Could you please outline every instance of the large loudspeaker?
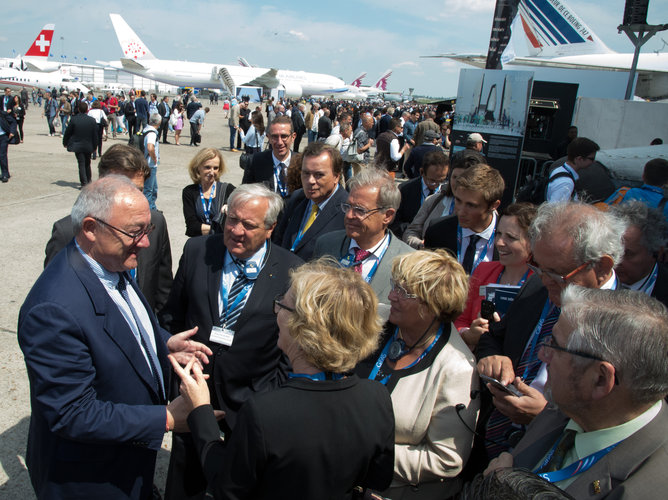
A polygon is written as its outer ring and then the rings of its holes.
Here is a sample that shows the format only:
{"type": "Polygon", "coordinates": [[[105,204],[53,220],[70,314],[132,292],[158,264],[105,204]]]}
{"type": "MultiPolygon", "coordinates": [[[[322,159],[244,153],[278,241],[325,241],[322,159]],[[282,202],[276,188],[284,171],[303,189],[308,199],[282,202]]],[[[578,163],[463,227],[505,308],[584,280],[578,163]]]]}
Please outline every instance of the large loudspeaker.
{"type": "Polygon", "coordinates": [[[627,0],[625,6],[623,21],[623,25],[643,24],[647,24],[647,15],[649,0],[627,0]]]}

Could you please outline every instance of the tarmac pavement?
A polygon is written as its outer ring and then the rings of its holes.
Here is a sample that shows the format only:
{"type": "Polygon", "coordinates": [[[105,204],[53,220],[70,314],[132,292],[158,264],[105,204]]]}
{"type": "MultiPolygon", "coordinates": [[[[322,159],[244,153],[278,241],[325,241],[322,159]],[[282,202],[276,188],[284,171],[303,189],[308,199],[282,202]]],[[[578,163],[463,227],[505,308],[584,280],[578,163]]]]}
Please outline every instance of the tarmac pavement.
{"type": "MultiPolygon", "coordinates": [[[[19,310],[28,292],[43,270],[44,248],[50,236],[53,223],[69,213],[79,192],[78,171],[75,156],[63,147],[61,137],[49,137],[47,124],[38,107],[30,105],[24,125],[25,139],[23,144],[9,146],[9,166],[11,177],[8,183],[0,184],[0,253],[5,259],[3,278],[0,282],[0,357],[3,361],[0,382],[0,499],[35,499],[24,460],[30,415],[29,386],[22,354],[17,343],[17,323],[19,310]]],[[[177,268],[182,249],[186,240],[181,195],[182,188],[192,183],[186,167],[199,148],[211,146],[221,149],[228,171],[221,179],[237,186],[241,184],[243,171],[239,167],[239,153],[228,152],[229,128],[223,114],[222,103],[211,108],[202,128],[202,144],[198,148],[189,146],[189,125],[184,127],[179,146],[174,145],[173,132],[168,135],[169,144],[160,144],[160,164],[158,168],[158,189],[157,208],[164,212],[170,235],[174,273],[177,268]]],[[[166,435],[158,460],[155,483],[163,492],[171,439],[166,435]]],[[[127,142],[127,135],[103,142],[103,151],[116,142],[127,142]]],[[[97,160],[92,163],[93,178],[97,178],[97,160]]]]}

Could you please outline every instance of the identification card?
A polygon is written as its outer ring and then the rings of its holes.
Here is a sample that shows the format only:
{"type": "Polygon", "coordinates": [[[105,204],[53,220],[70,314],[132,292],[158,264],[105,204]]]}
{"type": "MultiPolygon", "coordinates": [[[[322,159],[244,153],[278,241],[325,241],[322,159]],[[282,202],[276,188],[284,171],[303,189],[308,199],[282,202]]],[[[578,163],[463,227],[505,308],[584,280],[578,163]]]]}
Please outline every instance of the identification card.
{"type": "Polygon", "coordinates": [[[212,329],[210,337],[210,341],[227,346],[231,346],[232,345],[235,332],[229,329],[220,327],[215,325],[212,329]]]}

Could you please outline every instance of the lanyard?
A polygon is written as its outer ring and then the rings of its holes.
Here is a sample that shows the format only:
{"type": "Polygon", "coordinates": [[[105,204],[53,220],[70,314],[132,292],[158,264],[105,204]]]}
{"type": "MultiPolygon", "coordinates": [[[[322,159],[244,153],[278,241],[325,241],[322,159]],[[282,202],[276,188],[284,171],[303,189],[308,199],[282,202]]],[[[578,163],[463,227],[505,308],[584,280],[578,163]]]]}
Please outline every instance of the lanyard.
{"type": "Polygon", "coordinates": [[[314,374],[296,373],[289,373],[288,376],[290,378],[306,378],[315,381],[336,380],[340,380],[344,378],[344,374],[327,372],[319,372],[314,374]]]}
{"type": "MultiPolygon", "coordinates": [[[[290,249],[291,252],[294,252],[304,235],[305,231],[303,229],[310,215],[312,208],[311,204],[311,210],[305,210],[302,220],[300,228],[301,228],[290,249]]],[[[317,214],[316,217],[317,220],[317,214]]]]}
{"type": "MultiPolygon", "coordinates": [[[[532,333],[531,338],[531,348],[528,359],[533,359],[533,355],[537,346],[537,343],[541,329],[547,317],[554,307],[550,300],[547,300],[542,311],[541,316],[532,333]]],[[[531,364],[532,363],[528,363],[523,374],[522,379],[525,380],[528,375],[531,364]]]]}
{"type": "MultiPolygon", "coordinates": [[[[370,373],[367,379],[376,380],[379,371],[388,355],[391,344],[395,341],[398,335],[399,329],[400,328],[396,327],[392,337],[389,339],[370,373]]],[[[405,370],[414,366],[422,360],[429,352],[440,338],[444,328],[444,324],[442,322],[434,339],[430,344],[415,361],[401,370],[405,370]]],[[[392,375],[390,374],[378,381],[384,385],[386,385],[392,375]]]]}
{"type": "Polygon", "coordinates": [[[205,220],[207,224],[210,224],[210,210],[212,202],[215,197],[216,187],[216,183],[215,180],[211,189],[210,196],[207,203],[203,194],[203,190],[201,184],[199,185],[200,197],[204,213],[205,220]]]}
{"type": "MultiPolygon", "coordinates": [[[[377,248],[370,253],[371,254],[359,261],[354,261],[354,255],[348,253],[345,258],[340,261],[341,265],[347,268],[356,266],[363,263],[372,256],[377,248]]],[[[391,233],[388,237],[388,242],[366,277],[364,278],[367,283],[370,283],[385,253],[389,247],[391,237],[391,233]]],[[[381,245],[383,243],[381,240],[381,245]]]]}
{"type": "Polygon", "coordinates": [[[278,167],[274,167],[274,174],[275,182],[277,189],[279,192],[282,198],[283,198],[287,197],[288,193],[287,189],[287,185],[283,185],[280,180],[279,172],[282,168],[279,163],[278,167]]]}
{"type": "MultiPolygon", "coordinates": [[[[483,262],[489,250],[490,246],[494,244],[496,226],[492,232],[491,237],[487,241],[484,248],[480,253],[477,259],[475,260],[471,270],[471,274],[475,270],[480,263],[483,262]]],[[[457,260],[461,263],[462,234],[462,228],[458,223],[457,244],[457,260]]],[[[470,239],[468,244],[471,244],[470,239]]]]}
{"type": "Polygon", "coordinates": [[[621,441],[609,446],[604,449],[589,455],[571,464],[567,467],[556,471],[543,473],[538,472],[547,464],[555,452],[559,443],[559,439],[555,444],[541,464],[534,473],[552,483],[554,483],[568,479],[589,469],[602,458],[619,444],[621,441]]]}
{"type": "MultiPolygon", "coordinates": [[[[516,286],[521,287],[525,282],[528,277],[530,271],[528,268],[527,270],[520,280],[519,281],[516,286]]],[[[503,273],[500,273],[497,279],[497,284],[500,284],[501,276],[502,278],[503,273]]]]}

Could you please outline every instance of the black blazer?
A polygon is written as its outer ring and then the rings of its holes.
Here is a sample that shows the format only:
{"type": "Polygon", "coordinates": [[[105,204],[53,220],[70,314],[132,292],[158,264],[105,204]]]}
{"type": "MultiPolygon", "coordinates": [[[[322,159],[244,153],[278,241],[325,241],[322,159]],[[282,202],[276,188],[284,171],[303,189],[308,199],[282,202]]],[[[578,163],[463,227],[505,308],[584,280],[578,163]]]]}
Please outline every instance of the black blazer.
{"type": "MultiPolygon", "coordinates": [[[[170,241],[166,221],[163,214],[156,210],[151,210],[151,222],[157,227],[149,236],[150,247],[141,250],[137,255],[138,263],[136,281],[152,310],[157,311],[163,307],[167,300],[172,284],[173,277],[172,272],[172,259],[170,241]]],[[[51,237],[46,245],[44,267],[74,238],[74,231],[70,214],[69,215],[54,223],[51,237]]]]}
{"type": "Polygon", "coordinates": [[[668,265],[659,262],[658,267],[658,273],[656,282],[653,290],[651,296],[655,298],[661,302],[668,307],[668,265]]]}
{"type": "MultiPolygon", "coordinates": [[[[458,220],[456,215],[449,215],[434,220],[428,227],[425,233],[425,248],[431,249],[438,248],[443,248],[449,250],[456,258],[457,254],[457,232],[458,220]]],[[[494,245],[493,254],[493,261],[499,260],[498,251],[494,245]]],[[[498,216],[497,223],[498,225],[498,216]]]]}
{"type": "Polygon", "coordinates": [[[278,328],[273,310],[273,300],[276,295],[286,292],[288,286],[290,269],[304,262],[299,257],[277,246],[269,244],[266,263],[259,275],[234,328],[236,332],[232,346],[228,347],[209,340],[213,325],[220,326],[220,314],[218,301],[226,249],[223,240],[223,233],[190,238],[186,243],[167,303],[159,315],[160,323],[170,332],[175,333],[198,326],[199,330],[193,338],[208,345],[214,353],[210,363],[204,366],[204,371],[213,375],[209,380],[212,399],[218,403],[216,408],[226,410],[225,422],[233,429],[238,409],[254,393],[273,389],[285,378],[286,362],[277,346],[278,328]]]}
{"type": "Polygon", "coordinates": [[[412,221],[419,210],[422,203],[422,188],[421,177],[417,177],[401,184],[399,188],[401,195],[401,202],[394,219],[390,227],[394,234],[401,238],[405,229],[412,221]]]}
{"type": "MultiPolygon", "coordinates": [[[[307,262],[313,254],[317,238],[329,232],[344,229],[343,219],[344,215],[340,209],[340,204],[346,201],[348,194],[344,188],[340,186],[332,196],[325,207],[315,220],[296,247],[294,253],[307,262]]],[[[275,231],[272,237],[273,241],[289,251],[296,238],[306,210],[309,204],[309,200],[305,196],[302,188],[293,193],[289,200],[275,231]]]]}
{"type": "Polygon", "coordinates": [[[477,355],[478,359],[493,355],[502,355],[510,358],[516,370],[527,342],[540,318],[544,305],[548,298],[548,292],[537,275],[531,275],[510,306],[508,311],[500,322],[492,324],[488,334],[481,336],[477,349],[477,355]]]}
{"type": "Polygon", "coordinates": [[[68,151],[78,153],[92,153],[96,148],[98,144],[99,132],[99,128],[97,123],[93,117],[80,113],[71,117],[70,122],[63,135],[62,144],[66,147],[68,151]]]}
{"type": "Polygon", "coordinates": [[[250,162],[243,175],[242,184],[259,183],[264,183],[270,190],[275,191],[276,189],[274,176],[272,152],[271,150],[266,150],[252,155],[250,162]]]}

